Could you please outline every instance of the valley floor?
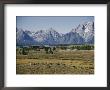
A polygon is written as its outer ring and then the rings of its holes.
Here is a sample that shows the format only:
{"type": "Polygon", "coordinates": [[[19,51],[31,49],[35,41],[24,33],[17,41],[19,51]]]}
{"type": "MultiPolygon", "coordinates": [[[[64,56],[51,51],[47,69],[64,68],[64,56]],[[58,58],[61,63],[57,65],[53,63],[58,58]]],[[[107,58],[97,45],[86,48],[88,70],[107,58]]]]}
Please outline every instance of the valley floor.
{"type": "Polygon", "coordinates": [[[77,51],[71,50],[70,51],[64,50],[58,50],[60,51],[53,53],[55,54],[47,54],[43,52],[41,53],[36,53],[31,51],[28,55],[17,55],[16,64],[16,74],[94,74],[94,50],[75,50],[77,51]]]}

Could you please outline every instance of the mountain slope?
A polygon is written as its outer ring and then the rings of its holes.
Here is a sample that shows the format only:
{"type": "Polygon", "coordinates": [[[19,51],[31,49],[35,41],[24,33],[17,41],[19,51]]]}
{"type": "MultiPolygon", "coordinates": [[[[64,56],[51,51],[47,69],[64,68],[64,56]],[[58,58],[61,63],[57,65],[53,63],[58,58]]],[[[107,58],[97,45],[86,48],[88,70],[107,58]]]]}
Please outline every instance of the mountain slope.
{"type": "Polygon", "coordinates": [[[77,33],[73,32],[70,32],[66,34],[61,38],[60,43],[61,44],[83,44],[84,43],[84,39],[77,33]]]}
{"type": "Polygon", "coordinates": [[[17,28],[16,35],[16,44],[19,45],[29,45],[37,43],[32,39],[34,38],[31,37],[21,29],[18,30],[17,28]]]}
{"type": "Polygon", "coordinates": [[[94,43],[94,22],[89,22],[85,23],[81,25],[79,23],[78,27],[77,27],[74,29],[72,29],[72,32],[76,32],[77,33],[83,38],[85,43],[92,44],[94,43]]]}
{"type": "Polygon", "coordinates": [[[17,29],[16,31],[17,35],[16,33],[17,37],[17,44],[20,45],[28,45],[41,44],[48,45],[63,44],[94,44],[94,22],[86,22],[88,23],[80,24],[75,28],[73,29],[69,32],[65,34],[61,34],[57,32],[57,31],[52,28],[50,28],[47,30],[40,30],[36,32],[26,31],[20,30],[22,29],[17,29]]]}

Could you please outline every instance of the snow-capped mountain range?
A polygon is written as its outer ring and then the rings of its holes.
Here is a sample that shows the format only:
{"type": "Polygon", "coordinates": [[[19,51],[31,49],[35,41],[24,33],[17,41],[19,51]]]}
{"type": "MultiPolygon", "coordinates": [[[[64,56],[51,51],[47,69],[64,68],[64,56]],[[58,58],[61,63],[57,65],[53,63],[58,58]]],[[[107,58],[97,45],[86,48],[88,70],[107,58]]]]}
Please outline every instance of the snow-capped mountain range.
{"type": "Polygon", "coordinates": [[[34,32],[29,31],[20,29],[17,28],[16,31],[16,35],[17,45],[39,45],[41,44],[46,45],[50,45],[65,44],[94,44],[94,22],[86,22],[88,23],[80,24],[75,28],[74,28],[67,33],[66,34],[62,34],[58,32],[52,28],[51,28],[47,30],[41,30],[34,32]]]}

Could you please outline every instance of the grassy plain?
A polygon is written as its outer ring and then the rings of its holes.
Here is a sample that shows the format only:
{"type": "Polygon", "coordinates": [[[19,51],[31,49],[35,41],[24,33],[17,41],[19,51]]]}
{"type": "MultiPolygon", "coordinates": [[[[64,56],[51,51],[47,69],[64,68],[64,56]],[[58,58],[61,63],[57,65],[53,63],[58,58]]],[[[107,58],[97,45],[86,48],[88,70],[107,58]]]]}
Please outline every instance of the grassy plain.
{"type": "Polygon", "coordinates": [[[45,51],[41,50],[43,51],[36,52],[34,51],[30,51],[28,55],[23,55],[17,54],[16,59],[17,57],[16,62],[16,74],[94,74],[94,50],[59,50],[56,52],[52,54],[46,54],[45,51]]]}

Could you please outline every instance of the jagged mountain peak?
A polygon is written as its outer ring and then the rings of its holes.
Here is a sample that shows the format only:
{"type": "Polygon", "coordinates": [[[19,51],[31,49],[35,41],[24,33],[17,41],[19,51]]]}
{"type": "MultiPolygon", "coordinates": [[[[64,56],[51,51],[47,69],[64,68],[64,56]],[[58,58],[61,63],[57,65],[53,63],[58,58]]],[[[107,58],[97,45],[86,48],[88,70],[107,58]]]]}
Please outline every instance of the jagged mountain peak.
{"type": "Polygon", "coordinates": [[[44,30],[40,30],[34,33],[36,34],[41,33],[45,33],[45,31],[44,30]]]}
{"type": "Polygon", "coordinates": [[[89,43],[87,44],[91,43],[90,44],[92,43],[93,45],[94,41],[94,22],[86,22],[82,24],[80,24],[75,28],[74,28],[70,31],[66,32],[68,33],[62,34],[58,32],[54,29],[52,27],[46,30],[41,30],[34,32],[28,31],[24,31],[21,29],[17,29],[16,27],[17,35],[17,40],[18,42],[16,43],[29,43],[33,44],[34,42],[34,45],[36,41],[37,44],[47,44],[45,45],[50,44],[48,45],[52,44],[50,45],[55,44],[53,45],[58,44],[80,44],[89,43]],[[26,42],[23,42],[24,41],[26,42]]]}
{"type": "Polygon", "coordinates": [[[47,29],[46,32],[47,33],[58,33],[56,30],[51,27],[52,28],[47,29]]]}
{"type": "Polygon", "coordinates": [[[37,42],[34,41],[32,37],[29,36],[26,32],[21,29],[17,29],[16,36],[16,41],[17,45],[29,45],[37,43],[37,42]]]}

